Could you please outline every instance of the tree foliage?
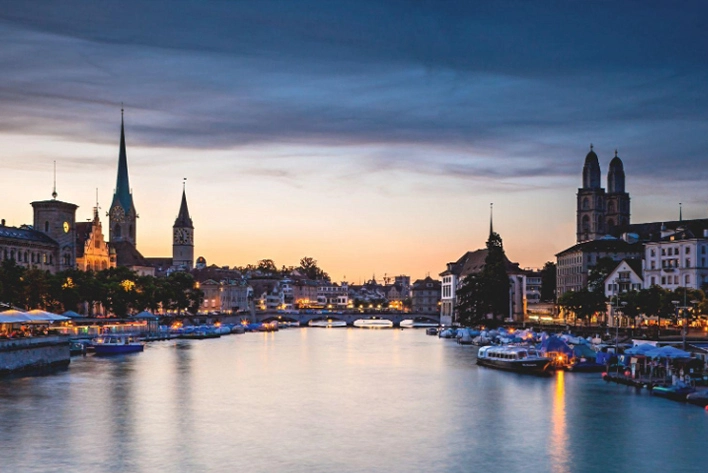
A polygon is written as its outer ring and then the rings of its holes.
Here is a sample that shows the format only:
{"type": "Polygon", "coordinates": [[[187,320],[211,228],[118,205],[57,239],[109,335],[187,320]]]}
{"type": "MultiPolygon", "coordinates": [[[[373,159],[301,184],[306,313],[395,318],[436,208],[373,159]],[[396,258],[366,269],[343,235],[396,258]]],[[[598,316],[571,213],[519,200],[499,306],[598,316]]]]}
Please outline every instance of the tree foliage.
{"type": "Polygon", "coordinates": [[[98,272],[85,272],[73,269],[54,274],[36,269],[27,269],[10,260],[4,260],[0,266],[0,302],[26,310],[41,309],[55,312],[74,311],[91,316],[95,305],[101,304],[108,313],[121,317],[144,310],[157,311],[161,309],[170,310],[196,312],[202,303],[204,295],[196,286],[193,276],[189,273],[175,272],[165,278],[157,278],[150,276],[141,276],[125,267],[113,268],[98,272]]]}
{"type": "Polygon", "coordinates": [[[484,268],[480,272],[471,274],[464,278],[460,287],[457,291],[457,307],[458,321],[464,325],[474,325],[482,323],[486,323],[493,326],[501,323],[505,317],[510,315],[510,296],[509,291],[510,283],[506,267],[507,259],[504,252],[502,239],[497,233],[491,232],[486,244],[487,252],[484,268]]]}
{"type": "Polygon", "coordinates": [[[540,297],[542,302],[550,302],[555,301],[557,284],[556,282],[557,272],[556,264],[550,261],[545,263],[541,271],[541,292],[540,297]]]}

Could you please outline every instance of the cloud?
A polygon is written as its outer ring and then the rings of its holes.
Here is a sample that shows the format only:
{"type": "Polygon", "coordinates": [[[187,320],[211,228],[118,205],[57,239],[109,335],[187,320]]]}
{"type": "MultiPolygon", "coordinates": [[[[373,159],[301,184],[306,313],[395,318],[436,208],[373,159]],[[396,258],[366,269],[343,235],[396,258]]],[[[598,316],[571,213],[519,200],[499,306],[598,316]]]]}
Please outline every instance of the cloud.
{"type": "Polygon", "coordinates": [[[125,101],[129,142],[135,146],[220,150],[299,146],[341,149],[329,159],[356,159],[356,172],[405,171],[468,179],[553,178],[577,174],[590,141],[598,145],[604,167],[618,146],[630,172],[650,176],[670,168],[687,179],[707,178],[702,153],[708,143],[705,127],[708,96],[703,92],[708,70],[703,54],[708,42],[696,18],[706,11],[701,3],[688,2],[680,9],[657,2],[490,2],[297,2],[261,1],[213,4],[160,2],[81,2],[58,5],[1,2],[0,59],[6,66],[0,74],[1,133],[51,134],[95,143],[115,143],[119,103],[125,101]],[[691,171],[676,170],[667,158],[678,155],[691,171]],[[379,149],[374,157],[359,151],[368,147],[379,149]]]}

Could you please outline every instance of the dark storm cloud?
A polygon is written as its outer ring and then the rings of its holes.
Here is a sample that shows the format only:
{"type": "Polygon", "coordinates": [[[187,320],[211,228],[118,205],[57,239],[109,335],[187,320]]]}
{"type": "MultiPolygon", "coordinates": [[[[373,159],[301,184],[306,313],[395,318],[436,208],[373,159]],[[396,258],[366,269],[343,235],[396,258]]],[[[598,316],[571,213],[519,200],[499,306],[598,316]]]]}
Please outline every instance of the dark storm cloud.
{"type": "MultiPolygon", "coordinates": [[[[295,144],[338,146],[418,146],[426,150],[427,168],[440,175],[502,177],[576,175],[589,142],[597,142],[604,170],[616,146],[627,164],[649,174],[661,172],[670,156],[678,156],[684,165],[705,167],[708,64],[703,3],[683,1],[679,9],[666,2],[548,2],[502,1],[491,2],[359,1],[351,2],[312,1],[201,2],[70,2],[39,4],[32,2],[0,2],[1,78],[0,103],[7,112],[0,116],[0,130],[63,134],[89,141],[115,141],[117,103],[126,101],[131,142],[145,145],[227,149],[244,145],[295,144]]],[[[419,158],[378,152],[363,164],[370,169],[407,168],[419,158]]],[[[690,171],[685,178],[706,178],[705,171],[690,171]]]]}

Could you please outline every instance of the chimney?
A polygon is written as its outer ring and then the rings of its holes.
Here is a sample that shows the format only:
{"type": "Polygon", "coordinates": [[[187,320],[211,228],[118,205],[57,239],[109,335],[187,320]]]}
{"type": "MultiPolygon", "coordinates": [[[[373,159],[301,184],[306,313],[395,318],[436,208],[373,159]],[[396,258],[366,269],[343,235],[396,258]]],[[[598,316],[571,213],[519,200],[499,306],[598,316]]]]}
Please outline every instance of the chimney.
{"type": "Polygon", "coordinates": [[[5,227],[6,220],[4,219],[3,219],[0,221],[0,225],[1,227],[5,227]]]}

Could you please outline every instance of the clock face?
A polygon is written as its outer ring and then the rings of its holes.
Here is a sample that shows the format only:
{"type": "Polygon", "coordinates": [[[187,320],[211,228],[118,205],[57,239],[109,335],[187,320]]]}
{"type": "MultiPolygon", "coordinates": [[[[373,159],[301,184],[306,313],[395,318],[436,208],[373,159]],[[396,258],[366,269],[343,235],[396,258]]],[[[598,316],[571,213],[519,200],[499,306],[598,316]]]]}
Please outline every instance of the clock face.
{"type": "Polygon", "coordinates": [[[124,213],[122,209],[118,206],[117,206],[110,210],[110,218],[116,222],[123,222],[124,218],[124,213]]]}
{"type": "Polygon", "coordinates": [[[63,224],[63,229],[65,233],[68,233],[70,229],[70,227],[69,223],[65,221],[63,224]]]}
{"type": "Polygon", "coordinates": [[[174,243],[179,244],[183,243],[184,239],[184,234],[182,229],[178,228],[174,230],[174,243]]]}

